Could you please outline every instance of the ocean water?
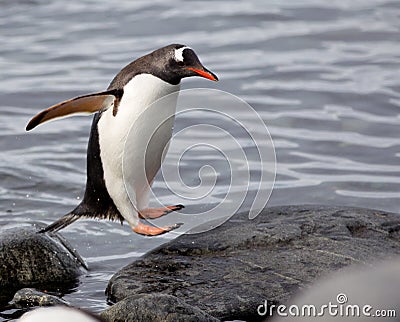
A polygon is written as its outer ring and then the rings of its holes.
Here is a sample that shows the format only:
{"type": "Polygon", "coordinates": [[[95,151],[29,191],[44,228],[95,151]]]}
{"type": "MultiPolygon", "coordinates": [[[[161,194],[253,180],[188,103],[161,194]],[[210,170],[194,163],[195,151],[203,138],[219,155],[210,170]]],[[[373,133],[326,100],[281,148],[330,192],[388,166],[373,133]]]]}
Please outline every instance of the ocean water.
{"type": "MultiPolygon", "coordinates": [[[[276,180],[267,206],[294,204],[322,204],[358,206],[400,212],[400,2],[387,0],[374,0],[222,1],[93,1],[7,0],[0,2],[0,226],[9,227],[52,222],[75,207],[83,195],[86,176],[86,147],[92,117],[75,117],[46,124],[28,133],[23,130],[30,118],[45,107],[81,94],[104,90],[117,72],[135,58],[170,43],[183,43],[193,48],[206,66],[220,77],[218,84],[200,78],[184,80],[183,89],[203,87],[225,91],[247,102],[259,115],[270,133],[276,153],[276,180]]],[[[133,234],[127,225],[122,226],[116,223],[85,220],[67,227],[62,233],[87,261],[91,268],[75,291],[63,297],[72,304],[98,312],[107,307],[104,291],[110,277],[119,269],[150,250],[176,236],[170,235],[148,238],[133,234]]],[[[207,199],[186,199],[170,191],[159,174],[154,184],[155,195],[164,203],[185,203],[194,214],[206,204],[229,204],[223,197],[228,189],[241,193],[243,182],[232,184],[229,165],[243,160],[225,160],[224,155],[212,149],[194,149],[181,160],[180,167],[183,183],[192,188],[204,182],[215,189],[207,192],[207,199]]],[[[249,167],[253,170],[248,180],[248,195],[240,210],[248,210],[252,199],[259,189],[259,150],[247,134],[224,119],[224,127],[246,153],[249,167]]],[[[218,117],[200,111],[176,120],[176,129],[182,129],[187,123],[220,125],[218,117]]],[[[194,128],[174,142],[191,146],[208,136],[198,128],[194,128]]],[[[174,168],[176,159],[167,157],[165,169],[174,168]]],[[[173,214],[162,219],[171,224],[176,221],[173,214]]],[[[225,150],[236,150],[229,140],[225,150]]],[[[213,142],[217,139],[210,132],[207,140],[213,142]]],[[[238,118],[246,118],[248,114],[238,111],[238,118]]],[[[256,133],[259,127],[249,129],[256,133]]]]}

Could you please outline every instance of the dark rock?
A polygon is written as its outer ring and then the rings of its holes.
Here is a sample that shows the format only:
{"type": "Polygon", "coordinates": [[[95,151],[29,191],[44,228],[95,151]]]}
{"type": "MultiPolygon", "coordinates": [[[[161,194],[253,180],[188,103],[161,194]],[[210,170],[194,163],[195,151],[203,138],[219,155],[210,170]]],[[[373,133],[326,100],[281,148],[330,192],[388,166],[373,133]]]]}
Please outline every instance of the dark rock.
{"type": "Polygon", "coordinates": [[[176,322],[218,322],[219,320],[213,317],[196,307],[187,304],[183,301],[174,296],[165,294],[139,294],[137,295],[129,296],[101,313],[101,317],[108,321],[117,322],[140,321],[153,321],[176,322]]]}
{"type": "Polygon", "coordinates": [[[38,306],[45,306],[64,305],[68,305],[70,304],[57,296],[42,292],[32,288],[25,288],[16,292],[12,300],[13,305],[17,308],[22,308],[38,306]]]}
{"type": "Polygon", "coordinates": [[[312,321],[316,321],[315,313],[319,313],[323,312],[322,318],[324,322],[349,321],[375,321],[373,322],[399,321],[398,312],[400,312],[400,258],[375,263],[372,267],[356,265],[330,275],[319,280],[309,289],[301,292],[291,300],[281,312],[289,315],[284,317],[276,312],[272,313],[276,318],[272,321],[293,322],[301,320],[303,322],[312,321]],[[329,313],[329,309],[320,309],[329,304],[333,303],[332,310],[333,315],[329,313]],[[292,310],[292,314],[288,314],[288,307],[293,305],[296,309],[292,310]],[[376,315],[376,310],[380,311],[380,316],[376,315]],[[297,316],[293,316],[294,312],[297,316]],[[307,307],[311,309],[304,309],[307,307]]]}
{"type": "Polygon", "coordinates": [[[49,291],[59,291],[70,289],[76,285],[85,265],[83,261],[61,236],[57,234],[49,234],[38,233],[34,227],[24,227],[20,228],[3,230],[0,233],[0,302],[9,301],[14,293],[21,288],[32,287],[49,291]]]}
{"type": "Polygon", "coordinates": [[[219,319],[238,319],[255,321],[261,319],[256,308],[266,300],[270,303],[284,303],[300,288],[314,281],[323,274],[338,270],[351,264],[366,262],[400,254],[400,216],[382,211],[354,208],[315,206],[284,206],[264,209],[254,220],[249,220],[246,213],[236,215],[216,229],[196,235],[183,235],[127,266],[112,277],[106,291],[110,301],[116,302],[135,294],[158,292],[173,295],[219,319]]]}

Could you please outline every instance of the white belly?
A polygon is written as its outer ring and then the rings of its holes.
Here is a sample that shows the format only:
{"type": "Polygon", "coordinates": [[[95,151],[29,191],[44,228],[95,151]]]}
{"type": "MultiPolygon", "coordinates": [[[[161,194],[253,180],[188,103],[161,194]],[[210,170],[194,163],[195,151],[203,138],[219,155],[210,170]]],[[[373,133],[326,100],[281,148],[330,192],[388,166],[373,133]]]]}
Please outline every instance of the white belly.
{"type": "Polygon", "coordinates": [[[116,116],[112,116],[112,107],[104,112],[98,123],[100,154],[103,166],[105,183],[107,189],[117,208],[121,214],[133,228],[138,222],[137,210],[147,207],[149,186],[160,167],[162,159],[162,154],[172,134],[173,120],[170,116],[175,114],[177,97],[180,86],[169,84],[154,76],[147,74],[142,74],[134,77],[124,88],[124,93],[119,105],[116,116]],[[176,91],[176,95],[169,95],[167,99],[152,105],[152,103],[165,96],[176,91]]]}

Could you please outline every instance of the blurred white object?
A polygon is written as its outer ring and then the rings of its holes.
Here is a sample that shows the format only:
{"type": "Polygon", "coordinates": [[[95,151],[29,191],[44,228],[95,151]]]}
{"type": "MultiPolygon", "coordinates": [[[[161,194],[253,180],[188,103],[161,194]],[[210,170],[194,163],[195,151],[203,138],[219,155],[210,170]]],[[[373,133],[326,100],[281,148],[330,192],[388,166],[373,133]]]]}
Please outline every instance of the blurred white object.
{"type": "Polygon", "coordinates": [[[39,308],[29,312],[25,313],[19,320],[19,322],[73,322],[97,322],[101,321],[100,319],[91,314],[84,311],[68,307],[60,306],[53,307],[39,308]]]}
{"type": "Polygon", "coordinates": [[[289,303],[285,305],[284,316],[275,312],[273,322],[283,322],[300,321],[304,322],[322,320],[325,322],[334,321],[362,321],[385,322],[400,322],[400,258],[397,258],[367,265],[355,265],[339,271],[320,280],[313,284],[309,289],[304,291],[299,294],[289,303]],[[295,312],[298,307],[300,312],[303,310],[308,313],[311,306],[315,307],[316,314],[300,315],[294,316],[289,312],[295,312]]]}

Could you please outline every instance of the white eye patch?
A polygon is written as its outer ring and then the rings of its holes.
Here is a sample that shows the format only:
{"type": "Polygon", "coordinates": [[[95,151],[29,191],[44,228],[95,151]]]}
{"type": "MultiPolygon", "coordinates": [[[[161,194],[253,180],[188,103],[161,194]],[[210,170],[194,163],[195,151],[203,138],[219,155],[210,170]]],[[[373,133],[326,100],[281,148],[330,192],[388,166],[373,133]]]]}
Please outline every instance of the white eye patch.
{"type": "Polygon", "coordinates": [[[186,47],[182,47],[178,49],[175,49],[175,60],[178,62],[183,62],[184,60],[183,55],[183,51],[186,49],[190,49],[192,48],[188,47],[184,46],[186,47]]]}

